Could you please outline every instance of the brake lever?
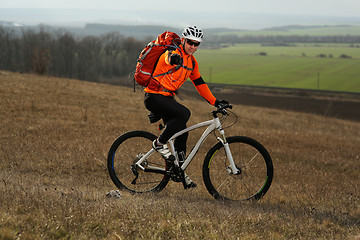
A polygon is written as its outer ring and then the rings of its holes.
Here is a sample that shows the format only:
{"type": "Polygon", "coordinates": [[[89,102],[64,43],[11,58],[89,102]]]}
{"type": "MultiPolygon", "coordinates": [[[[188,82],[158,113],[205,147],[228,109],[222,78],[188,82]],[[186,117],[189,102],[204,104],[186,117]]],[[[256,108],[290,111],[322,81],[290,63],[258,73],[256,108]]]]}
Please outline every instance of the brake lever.
{"type": "Polygon", "coordinates": [[[223,115],[228,115],[226,116],[230,115],[228,111],[224,108],[220,110],[223,115]]]}
{"type": "Polygon", "coordinates": [[[233,105],[228,104],[224,106],[223,106],[221,110],[222,114],[227,115],[227,116],[231,114],[227,111],[227,108],[232,109],[233,107],[233,105]]]}

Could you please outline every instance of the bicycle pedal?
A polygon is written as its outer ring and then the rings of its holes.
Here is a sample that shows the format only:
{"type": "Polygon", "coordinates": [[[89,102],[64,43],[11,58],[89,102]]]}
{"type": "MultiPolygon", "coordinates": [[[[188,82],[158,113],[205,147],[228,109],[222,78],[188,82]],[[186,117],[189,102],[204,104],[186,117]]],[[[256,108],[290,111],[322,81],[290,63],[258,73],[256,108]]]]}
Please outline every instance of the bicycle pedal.
{"type": "Polygon", "coordinates": [[[197,184],[193,182],[189,183],[191,184],[184,184],[184,189],[196,188],[197,186],[197,184]]]}
{"type": "Polygon", "coordinates": [[[179,176],[175,175],[171,175],[171,180],[175,182],[182,182],[182,180],[179,176]]]}

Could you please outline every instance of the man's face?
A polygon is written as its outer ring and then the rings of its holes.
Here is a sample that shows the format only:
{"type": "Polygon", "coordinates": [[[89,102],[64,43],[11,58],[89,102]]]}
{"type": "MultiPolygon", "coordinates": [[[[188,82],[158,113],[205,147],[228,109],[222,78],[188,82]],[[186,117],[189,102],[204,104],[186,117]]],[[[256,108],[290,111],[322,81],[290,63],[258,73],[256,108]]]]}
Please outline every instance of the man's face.
{"type": "Polygon", "coordinates": [[[201,42],[199,42],[192,40],[183,38],[183,44],[185,52],[189,55],[190,55],[194,54],[197,50],[200,43],[201,42]]]}

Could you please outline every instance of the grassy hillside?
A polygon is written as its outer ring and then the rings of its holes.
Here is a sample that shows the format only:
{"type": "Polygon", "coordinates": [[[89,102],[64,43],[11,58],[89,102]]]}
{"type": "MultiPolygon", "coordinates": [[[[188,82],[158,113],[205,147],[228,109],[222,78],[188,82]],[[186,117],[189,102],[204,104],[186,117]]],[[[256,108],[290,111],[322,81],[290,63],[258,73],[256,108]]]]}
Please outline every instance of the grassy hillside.
{"type": "Polygon", "coordinates": [[[327,90],[335,91],[360,92],[360,72],[358,69],[360,62],[360,48],[348,45],[336,44],[299,44],[295,46],[284,47],[270,46],[262,46],[259,44],[241,44],[220,49],[201,49],[196,53],[196,57],[199,62],[200,69],[207,81],[215,83],[237,84],[263,86],[327,90]],[[351,56],[351,58],[345,59],[339,57],[342,55],[351,56]],[[260,53],[266,54],[266,56],[260,55],[260,53]],[[326,57],[317,57],[321,55],[326,57]]]}
{"type": "MultiPolygon", "coordinates": [[[[0,239],[358,239],[360,235],[360,174],[360,123],[329,118],[315,115],[236,105],[233,110],[239,117],[239,122],[228,131],[228,135],[245,135],[257,139],[267,147],[274,161],[275,176],[271,189],[260,202],[224,203],[216,201],[208,194],[202,181],[201,167],[206,149],[214,143],[215,139],[205,142],[203,149],[189,168],[188,173],[199,186],[195,189],[185,191],[179,183],[171,182],[161,193],[154,195],[131,195],[123,191],[122,199],[109,199],[105,197],[106,192],[115,189],[106,171],[106,156],[112,141],[127,130],[142,129],[157,133],[156,127],[148,124],[143,104],[143,93],[134,93],[129,88],[84,82],[73,80],[0,71],[0,239]]],[[[214,108],[203,101],[193,101],[188,97],[182,102],[192,110],[191,123],[209,119],[209,112],[214,108]]],[[[190,136],[189,142],[193,142],[194,136],[190,136]]]]}

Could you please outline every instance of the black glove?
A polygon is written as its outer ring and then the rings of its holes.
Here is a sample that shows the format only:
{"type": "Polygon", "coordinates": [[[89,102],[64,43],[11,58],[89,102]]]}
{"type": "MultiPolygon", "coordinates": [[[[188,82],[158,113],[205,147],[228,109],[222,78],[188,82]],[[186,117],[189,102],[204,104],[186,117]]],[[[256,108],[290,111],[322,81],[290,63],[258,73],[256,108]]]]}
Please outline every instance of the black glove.
{"type": "Polygon", "coordinates": [[[176,54],[171,54],[170,57],[170,64],[173,65],[178,65],[182,64],[182,59],[180,55],[176,54]]]}
{"type": "Polygon", "coordinates": [[[219,108],[229,105],[229,102],[225,100],[218,100],[216,99],[214,106],[218,108],[219,108]]]}

